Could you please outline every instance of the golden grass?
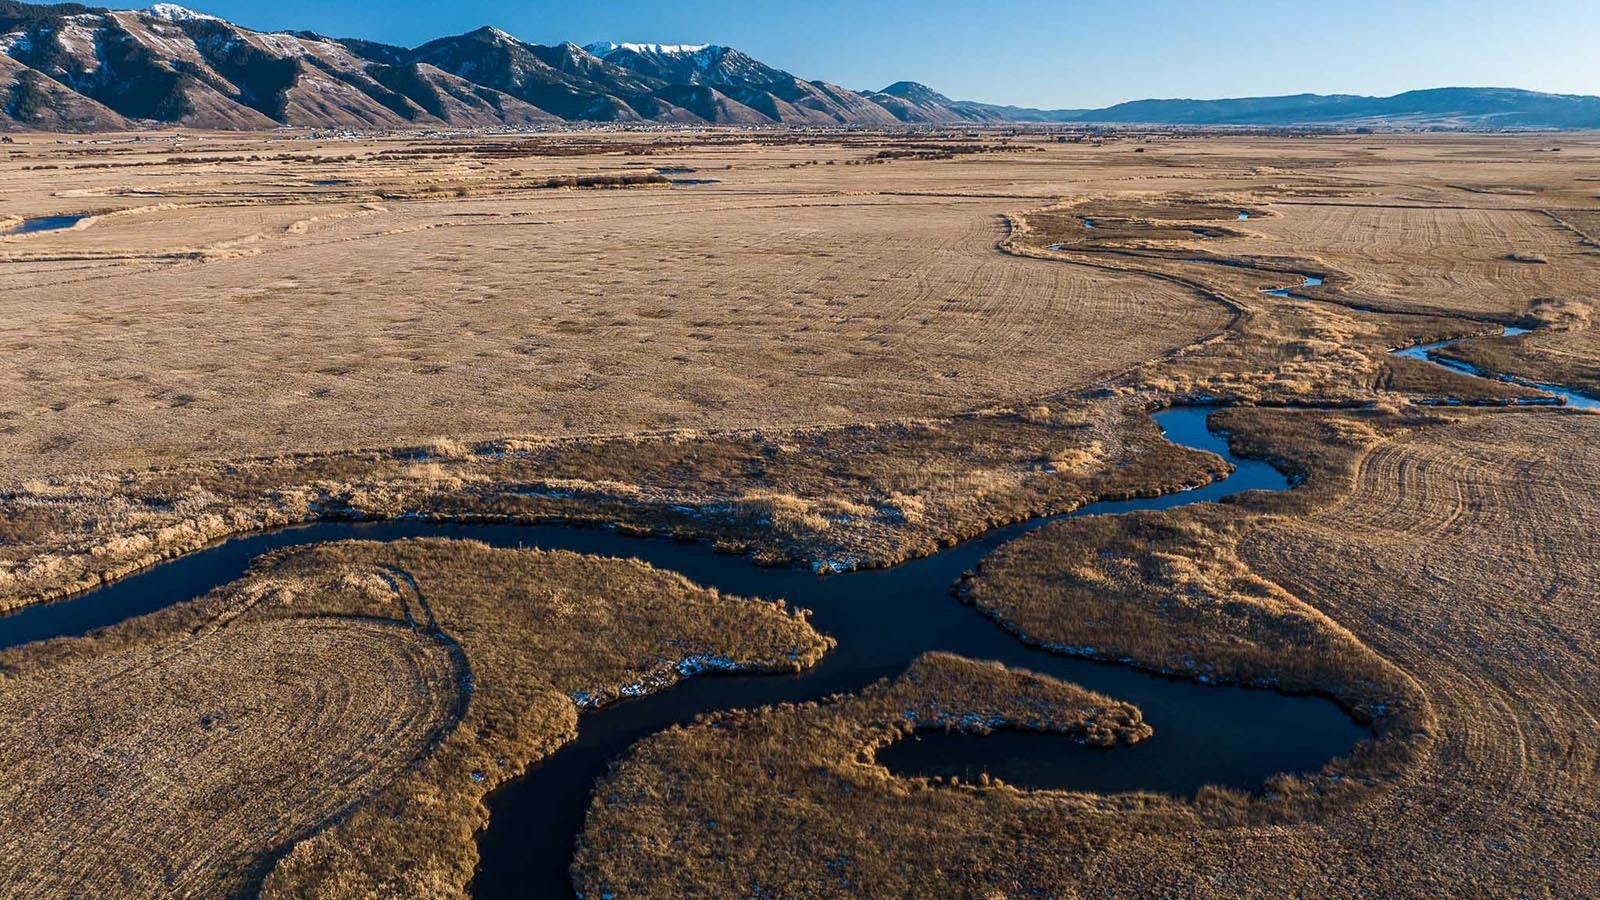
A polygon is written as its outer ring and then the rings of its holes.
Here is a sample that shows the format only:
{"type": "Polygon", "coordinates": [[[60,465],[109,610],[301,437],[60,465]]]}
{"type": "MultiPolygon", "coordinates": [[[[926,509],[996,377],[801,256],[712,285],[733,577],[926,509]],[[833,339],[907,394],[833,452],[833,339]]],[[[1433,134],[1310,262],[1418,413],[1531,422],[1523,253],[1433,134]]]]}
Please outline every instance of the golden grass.
{"type": "Polygon", "coordinates": [[[1535,328],[1535,333],[1511,337],[1468,341],[1444,350],[1444,356],[1469,363],[1486,372],[1509,375],[1534,382],[1566,386],[1594,396],[1600,396],[1600,331],[1594,324],[1597,295],[1591,294],[1587,299],[1560,299],[1536,303],[1528,312],[1528,324],[1535,328]]]}
{"type": "Polygon", "coordinates": [[[1230,511],[1184,511],[1068,520],[1052,524],[1006,546],[988,558],[963,590],[963,599],[1032,644],[1110,661],[1131,660],[1142,667],[1213,683],[1240,683],[1328,693],[1365,720],[1401,716],[1412,729],[1425,719],[1422,696],[1406,678],[1339,625],[1249,569],[1237,558],[1234,543],[1249,521],[1230,511]]]}
{"type": "Polygon", "coordinates": [[[1155,799],[1102,800],[1084,795],[1036,796],[992,782],[953,789],[922,779],[896,779],[873,761],[876,750],[924,728],[984,729],[1014,727],[1073,736],[1103,746],[1139,741],[1151,733],[1135,708],[1052,679],[941,653],[921,657],[900,678],[833,702],[721,714],[644,740],[598,789],[573,866],[575,883],[584,896],[653,897],[759,895],[885,897],[980,896],[1032,884],[1049,884],[1060,863],[1048,851],[1048,834],[1070,843],[1073,824],[1121,809],[1135,816],[1155,799]]]}
{"type": "Polygon", "coordinates": [[[0,655],[6,678],[0,691],[0,756],[19,777],[6,780],[4,836],[6,892],[51,898],[104,890],[114,877],[118,895],[226,894],[261,884],[265,896],[460,896],[476,864],[474,833],[486,822],[481,800],[491,789],[577,736],[579,703],[605,704],[629,687],[652,692],[676,682],[683,659],[710,654],[753,671],[793,671],[816,663],[830,642],[780,605],[719,595],[639,563],[530,551],[495,550],[472,542],[415,541],[396,544],[338,543],[278,552],[262,559],[245,579],[202,598],[85,638],[31,645],[0,655]]]}

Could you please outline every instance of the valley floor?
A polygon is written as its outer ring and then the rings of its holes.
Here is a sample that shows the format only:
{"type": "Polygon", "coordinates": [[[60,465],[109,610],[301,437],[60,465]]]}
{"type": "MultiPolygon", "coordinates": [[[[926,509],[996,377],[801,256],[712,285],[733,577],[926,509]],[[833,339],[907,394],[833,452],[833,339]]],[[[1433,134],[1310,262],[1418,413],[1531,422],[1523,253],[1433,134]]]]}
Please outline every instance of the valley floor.
{"type": "MultiPolygon", "coordinates": [[[[1057,521],[1001,547],[959,588],[974,623],[1038,646],[1191,677],[1326,694],[1374,731],[1322,771],[1272,779],[1258,790],[1104,796],[900,777],[876,764],[876,751],[911,736],[900,707],[1027,721],[1027,703],[1052,730],[1109,745],[1162,738],[1161,721],[1072,685],[937,654],[831,702],[730,713],[644,738],[598,784],[571,874],[585,896],[676,896],[689,884],[719,896],[1348,895],[1583,895],[1600,877],[1594,725],[1600,714],[1594,619],[1595,413],[1547,407],[1535,384],[1600,385],[1596,346],[1600,141],[1574,136],[1129,136],[1072,144],[1041,137],[687,131],[338,140],[269,135],[20,136],[0,154],[0,609],[22,609],[114,581],[234,535],[333,519],[588,523],[707,542],[765,563],[839,572],[895,565],[1009,523],[1068,513],[1094,500],[1179,492],[1227,474],[1222,459],[1167,444],[1146,414],[1169,404],[1213,404],[1237,454],[1270,460],[1295,478],[1295,490],[1167,511],[1057,521]],[[1464,374],[1393,350],[1461,337],[1443,354],[1525,383],[1464,374]]],[[[488,793],[575,739],[590,697],[659,692],[689,673],[664,663],[693,655],[776,673],[809,668],[835,649],[800,613],[722,595],[637,563],[435,541],[389,545],[326,544],[264,556],[240,581],[95,634],[15,647],[0,653],[0,758],[10,762],[0,881],[66,897],[116,874],[125,892],[460,896],[471,881],[488,793]]]]}

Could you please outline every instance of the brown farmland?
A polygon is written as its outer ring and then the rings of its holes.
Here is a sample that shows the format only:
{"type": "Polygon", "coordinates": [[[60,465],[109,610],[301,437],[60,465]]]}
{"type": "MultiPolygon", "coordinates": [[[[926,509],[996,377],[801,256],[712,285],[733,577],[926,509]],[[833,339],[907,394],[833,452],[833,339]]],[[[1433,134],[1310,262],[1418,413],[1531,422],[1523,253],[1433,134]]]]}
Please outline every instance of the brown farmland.
{"type": "Polygon", "coordinates": [[[16,476],[88,466],[117,470],[177,459],[420,443],[441,436],[467,441],[521,435],[565,436],[688,428],[779,427],[948,414],[1087,386],[1224,328],[1228,312],[1187,289],[1080,268],[1008,259],[995,251],[1007,209],[1049,196],[1047,184],[1006,199],[980,195],[966,179],[939,190],[898,173],[935,164],[787,169],[810,151],[686,151],[656,162],[700,167],[720,185],[553,191],[527,184],[556,172],[640,172],[639,159],[606,153],[588,157],[423,160],[385,156],[386,143],[338,147],[340,161],[325,165],[289,162],[294,145],[223,145],[218,163],[170,162],[173,152],[120,151],[106,169],[41,173],[26,169],[54,149],[24,141],[0,162],[0,190],[26,195],[6,207],[22,215],[75,210],[102,214],[70,231],[0,238],[0,344],[11,362],[0,385],[0,452],[16,476]],[[390,191],[422,182],[449,187],[444,198],[388,199],[390,191]]]}

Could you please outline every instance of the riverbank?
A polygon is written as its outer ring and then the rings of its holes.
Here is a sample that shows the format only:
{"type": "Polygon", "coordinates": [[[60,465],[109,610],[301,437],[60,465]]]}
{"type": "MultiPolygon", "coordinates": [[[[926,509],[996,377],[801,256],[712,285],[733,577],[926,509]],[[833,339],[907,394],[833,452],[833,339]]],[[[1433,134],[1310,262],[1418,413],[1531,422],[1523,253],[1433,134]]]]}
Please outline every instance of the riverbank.
{"type": "Polygon", "coordinates": [[[770,565],[807,565],[835,571],[890,566],[1006,524],[1067,512],[1100,498],[1154,496],[1210,482],[1225,474],[1215,459],[1163,441],[1142,403],[1101,400],[980,413],[945,420],[894,422],[874,426],[717,434],[668,434],[585,441],[503,441],[473,446],[443,440],[423,447],[204,463],[118,475],[38,480],[0,496],[0,609],[12,609],[89,590],[236,535],[313,522],[407,518],[472,523],[576,522],[704,541],[770,565]]]}

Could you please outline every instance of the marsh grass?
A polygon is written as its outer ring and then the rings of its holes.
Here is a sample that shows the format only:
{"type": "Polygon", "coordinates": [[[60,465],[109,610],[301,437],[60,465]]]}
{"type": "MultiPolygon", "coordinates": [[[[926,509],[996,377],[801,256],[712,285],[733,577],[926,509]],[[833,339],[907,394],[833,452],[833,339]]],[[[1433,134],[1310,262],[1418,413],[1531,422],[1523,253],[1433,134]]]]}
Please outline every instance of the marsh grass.
{"type": "Polygon", "coordinates": [[[15,606],[85,589],[233,534],[327,518],[389,519],[400,515],[475,521],[619,523],[637,532],[700,539],[748,552],[769,564],[825,564],[834,569],[888,566],[1005,523],[1072,510],[1096,499],[1152,495],[1212,480],[1222,472],[1220,460],[1168,444],[1139,405],[1107,402],[1027,413],[994,412],[951,419],[841,428],[709,435],[659,435],[595,441],[501,442],[468,447],[452,442],[412,450],[325,454],[153,470],[128,476],[49,480],[0,499],[0,530],[11,537],[0,555],[0,603],[15,606]]]}
{"type": "Polygon", "coordinates": [[[1169,804],[1146,797],[1110,801],[1083,795],[1024,793],[996,781],[966,785],[894,777],[873,761],[876,751],[921,729],[985,730],[1013,726],[1109,746],[1139,742],[1151,733],[1135,708],[1053,679],[945,654],[930,654],[916,661],[903,675],[833,701],[718,714],[644,740],[599,784],[573,866],[575,885],[587,896],[675,897],[697,892],[736,897],[759,885],[781,885],[794,895],[876,897],[986,896],[989,889],[1008,894],[1023,885],[1052,885],[1063,867],[1052,859],[1051,840],[1075,846],[1077,830],[1117,809],[1139,817],[1169,804]]]}

